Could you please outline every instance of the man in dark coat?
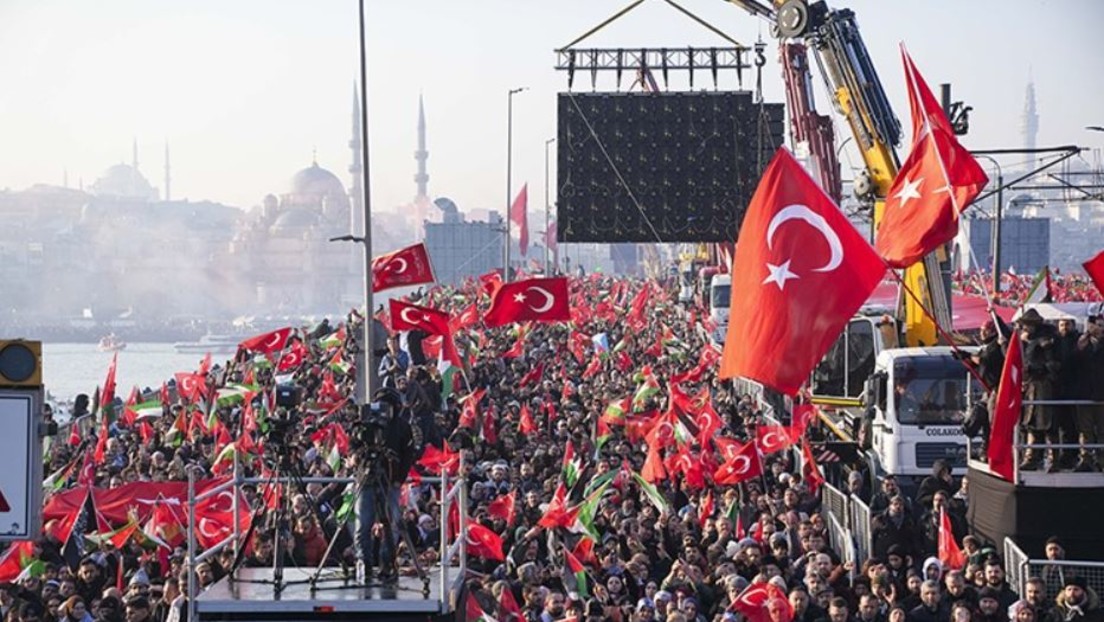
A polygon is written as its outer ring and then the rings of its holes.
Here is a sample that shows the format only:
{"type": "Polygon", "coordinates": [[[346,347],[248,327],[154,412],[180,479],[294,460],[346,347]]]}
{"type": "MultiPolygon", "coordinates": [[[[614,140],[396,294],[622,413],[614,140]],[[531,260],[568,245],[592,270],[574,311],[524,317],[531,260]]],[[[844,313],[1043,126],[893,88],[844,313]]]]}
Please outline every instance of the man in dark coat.
{"type": "MultiPolygon", "coordinates": [[[[1027,431],[1028,445],[1057,444],[1059,440],[1054,418],[1054,406],[1028,403],[1032,401],[1055,400],[1055,385],[1060,368],[1056,347],[1057,333],[1055,328],[1043,322],[1041,315],[1034,309],[1030,309],[1019,318],[1019,336],[1023,350],[1024,394],[1024,406],[1020,423],[1027,431]]],[[[1038,447],[1027,449],[1021,469],[1032,470],[1037,468],[1043,456],[1038,447]]],[[[1057,469],[1055,452],[1047,451],[1051,470],[1057,469]]]]}

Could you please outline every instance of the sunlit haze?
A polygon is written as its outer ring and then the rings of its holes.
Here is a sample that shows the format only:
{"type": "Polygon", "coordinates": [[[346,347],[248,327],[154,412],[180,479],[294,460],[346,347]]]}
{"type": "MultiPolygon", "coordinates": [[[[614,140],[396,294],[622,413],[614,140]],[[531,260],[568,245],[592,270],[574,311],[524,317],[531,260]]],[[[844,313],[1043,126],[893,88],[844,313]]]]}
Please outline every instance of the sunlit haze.
{"type": "MultiPolygon", "coordinates": [[[[0,188],[23,189],[37,183],[89,185],[111,164],[130,161],[132,140],[137,140],[140,169],[162,193],[165,143],[170,143],[173,198],[209,199],[245,209],[257,204],[265,194],[284,191],[290,176],[313,158],[348,182],[353,85],[358,76],[357,5],[351,0],[272,2],[253,0],[104,0],[93,2],[50,0],[5,0],[0,7],[0,188]]],[[[620,1],[421,0],[404,2],[376,0],[367,3],[372,196],[375,209],[391,210],[413,198],[418,95],[425,95],[431,196],[449,195],[463,208],[501,209],[505,199],[506,91],[514,86],[530,87],[514,99],[515,187],[528,180],[536,197],[543,196],[544,141],[555,135],[555,93],[566,89],[566,76],[553,70],[554,51],[624,6],[620,1]]],[[[1085,131],[1086,125],[1104,125],[1104,62],[1098,39],[1104,4],[1095,0],[873,1],[832,2],[853,8],[895,110],[907,128],[909,121],[897,43],[904,41],[930,83],[952,82],[955,96],[974,107],[967,147],[1021,147],[1020,121],[1029,74],[1035,79],[1040,119],[1039,145],[1104,146],[1104,134],[1085,131]]],[[[586,46],[707,46],[727,43],[659,0],[652,0],[582,44],[586,46]]],[[[684,5],[744,44],[752,44],[760,34],[770,45],[763,87],[769,101],[784,100],[775,47],[766,23],[721,0],[687,0],[684,5]]],[[[574,89],[590,90],[589,75],[579,75],[574,89]]],[[[829,103],[820,90],[817,105],[827,111],[829,103]]],[[[703,71],[696,87],[710,86],[703,71]]],[[[754,76],[745,76],[745,87],[754,87],[754,76]]],[[[607,75],[599,87],[613,87],[607,75]]]]}

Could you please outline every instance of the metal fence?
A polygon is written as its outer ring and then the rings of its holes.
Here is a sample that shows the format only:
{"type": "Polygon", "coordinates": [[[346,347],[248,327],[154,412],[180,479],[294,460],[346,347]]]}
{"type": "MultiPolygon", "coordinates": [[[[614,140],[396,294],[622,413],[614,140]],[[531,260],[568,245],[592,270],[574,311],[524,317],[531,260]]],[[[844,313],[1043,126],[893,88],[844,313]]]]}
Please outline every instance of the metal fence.
{"type": "Polygon", "coordinates": [[[1004,558],[1008,583],[1016,586],[1020,594],[1025,594],[1027,580],[1031,578],[1040,578],[1045,582],[1048,598],[1053,599],[1063,587],[1068,578],[1077,577],[1083,579],[1088,587],[1099,594],[1104,592],[1104,562],[1094,561],[1031,559],[1024,552],[1011,538],[1004,538],[1004,558]]]}
{"type": "Polygon", "coordinates": [[[869,506],[853,494],[850,498],[850,520],[849,524],[855,544],[858,557],[861,560],[869,559],[873,552],[872,542],[871,513],[869,506]]]}
{"type": "Polygon", "coordinates": [[[833,549],[842,558],[853,563],[850,579],[854,578],[855,569],[861,566],[861,562],[869,558],[872,549],[871,542],[870,511],[868,505],[854,495],[847,495],[830,484],[822,484],[821,489],[822,509],[828,528],[829,541],[833,549]]]}

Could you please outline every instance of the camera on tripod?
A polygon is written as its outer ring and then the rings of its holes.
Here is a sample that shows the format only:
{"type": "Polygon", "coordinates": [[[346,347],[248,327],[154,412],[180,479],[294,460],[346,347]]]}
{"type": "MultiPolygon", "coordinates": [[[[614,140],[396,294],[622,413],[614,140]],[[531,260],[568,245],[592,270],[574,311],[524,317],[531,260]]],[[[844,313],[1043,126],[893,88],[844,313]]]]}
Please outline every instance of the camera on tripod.
{"type": "Polygon", "coordinates": [[[383,473],[384,459],[393,457],[395,453],[393,449],[386,447],[386,430],[391,419],[399,414],[404,406],[401,394],[391,388],[383,388],[374,393],[372,402],[361,407],[359,422],[350,438],[351,446],[365,474],[383,473]]]}

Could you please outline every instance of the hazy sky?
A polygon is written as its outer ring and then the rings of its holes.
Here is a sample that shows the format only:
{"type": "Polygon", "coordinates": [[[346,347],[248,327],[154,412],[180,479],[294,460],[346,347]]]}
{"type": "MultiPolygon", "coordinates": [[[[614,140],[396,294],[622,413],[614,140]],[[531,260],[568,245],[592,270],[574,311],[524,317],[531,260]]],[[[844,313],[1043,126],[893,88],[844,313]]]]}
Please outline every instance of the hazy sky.
{"type": "MultiPolygon", "coordinates": [[[[0,188],[21,189],[38,182],[61,184],[64,169],[72,186],[92,183],[110,164],[130,160],[132,138],[138,138],[141,171],[162,191],[164,144],[171,143],[173,197],[215,200],[248,209],[268,193],[283,193],[292,173],[309,164],[315,148],[319,163],[348,181],[352,88],[359,71],[355,0],[95,0],[0,0],[0,188]]],[[[407,203],[414,193],[417,98],[424,93],[429,127],[430,194],[451,196],[462,208],[500,208],[505,201],[506,91],[513,86],[531,87],[514,99],[515,188],[528,179],[533,210],[543,203],[544,140],[555,135],[555,93],[566,89],[566,75],[553,70],[553,52],[628,3],[623,0],[368,0],[370,122],[373,202],[381,210],[407,203]]],[[[1104,125],[1104,59],[1099,38],[1104,6],[1099,0],[855,0],[831,4],[855,9],[867,44],[900,119],[910,124],[897,43],[905,42],[929,83],[953,82],[956,96],[974,107],[968,147],[1012,147],[1021,145],[1020,122],[1029,70],[1034,73],[1041,119],[1039,145],[1104,146],[1104,134],[1085,131],[1085,125],[1104,125]]],[[[581,46],[671,47],[722,45],[726,43],[659,0],[649,1],[581,46]]],[[[762,21],[720,0],[682,0],[682,4],[745,44],[770,33],[762,21]]],[[[771,40],[763,86],[769,101],[784,100],[775,47],[771,40]]],[[[589,75],[576,76],[575,90],[589,90],[589,75]]],[[[817,97],[821,111],[830,108],[821,88],[817,97]]],[[[697,76],[697,87],[708,84],[704,72],[697,76]]],[[[612,75],[598,84],[612,89],[612,75]]]]}

